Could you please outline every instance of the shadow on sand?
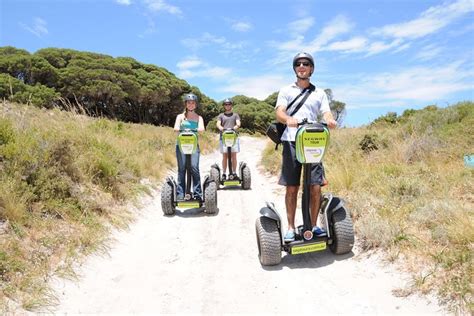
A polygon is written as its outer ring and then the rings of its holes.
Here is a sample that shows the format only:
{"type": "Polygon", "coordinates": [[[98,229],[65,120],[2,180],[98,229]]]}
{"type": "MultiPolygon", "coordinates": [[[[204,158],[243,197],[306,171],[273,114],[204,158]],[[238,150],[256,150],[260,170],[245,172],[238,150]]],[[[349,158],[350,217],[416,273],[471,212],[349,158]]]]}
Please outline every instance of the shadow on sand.
{"type": "Polygon", "coordinates": [[[263,269],[269,271],[274,271],[281,270],[285,266],[291,269],[311,269],[323,267],[331,264],[337,261],[345,260],[353,257],[355,255],[352,251],[346,254],[342,255],[335,255],[328,249],[325,250],[320,252],[316,252],[297,255],[292,255],[288,254],[284,255],[280,264],[275,266],[262,266],[263,269]]]}
{"type": "Polygon", "coordinates": [[[208,216],[215,216],[219,213],[219,209],[217,209],[217,212],[213,214],[209,214],[205,212],[205,207],[201,207],[197,208],[193,208],[180,210],[181,209],[176,209],[175,214],[173,215],[164,215],[162,216],[169,217],[173,217],[175,216],[185,218],[196,218],[208,216]]]}

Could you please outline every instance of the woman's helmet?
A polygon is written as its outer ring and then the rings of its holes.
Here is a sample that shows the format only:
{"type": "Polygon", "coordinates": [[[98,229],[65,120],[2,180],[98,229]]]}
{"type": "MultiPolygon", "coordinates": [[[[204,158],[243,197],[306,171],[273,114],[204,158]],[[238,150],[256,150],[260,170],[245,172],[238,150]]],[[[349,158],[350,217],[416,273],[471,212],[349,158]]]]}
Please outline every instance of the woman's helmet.
{"type": "Polygon", "coordinates": [[[227,98],[223,101],[223,105],[229,104],[233,105],[233,103],[232,99],[228,98],[227,98]]]}
{"type": "Polygon", "coordinates": [[[194,102],[198,103],[198,98],[195,94],[191,93],[187,93],[189,94],[185,94],[184,98],[184,102],[189,101],[196,101],[194,102]]]}
{"type": "Polygon", "coordinates": [[[293,59],[293,68],[296,74],[296,69],[295,71],[296,66],[296,62],[302,59],[304,59],[308,60],[312,67],[311,74],[311,76],[314,70],[314,60],[311,54],[305,52],[301,52],[297,54],[296,54],[293,59]]]}

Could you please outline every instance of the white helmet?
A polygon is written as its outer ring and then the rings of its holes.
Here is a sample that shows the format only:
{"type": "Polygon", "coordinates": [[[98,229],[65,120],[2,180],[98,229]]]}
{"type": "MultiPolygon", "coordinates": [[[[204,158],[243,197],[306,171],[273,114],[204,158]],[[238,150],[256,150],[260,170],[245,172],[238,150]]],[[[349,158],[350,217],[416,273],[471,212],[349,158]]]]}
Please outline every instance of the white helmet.
{"type": "Polygon", "coordinates": [[[194,102],[198,103],[198,98],[195,94],[191,93],[189,93],[184,96],[184,102],[189,101],[196,101],[194,102]]]}
{"type": "Polygon", "coordinates": [[[296,54],[293,59],[293,68],[296,74],[296,72],[295,67],[298,60],[304,59],[308,60],[312,67],[310,75],[311,76],[314,70],[314,60],[311,54],[305,52],[301,52],[297,54],[296,54]]]}

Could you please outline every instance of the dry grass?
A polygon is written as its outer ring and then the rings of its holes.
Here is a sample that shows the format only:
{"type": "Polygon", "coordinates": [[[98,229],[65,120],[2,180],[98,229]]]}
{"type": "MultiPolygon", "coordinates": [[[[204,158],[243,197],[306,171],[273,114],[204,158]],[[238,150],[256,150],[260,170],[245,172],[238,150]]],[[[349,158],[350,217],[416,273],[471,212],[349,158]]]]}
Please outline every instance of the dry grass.
{"type": "MultiPolygon", "coordinates": [[[[137,202],[137,197],[150,189],[141,182],[145,178],[156,187],[171,168],[176,168],[175,145],[176,134],[171,128],[126,123],[92,118],[74,113],[55,110],[46,110],[3,102],[0,107],[0,311],[6,312],[15,302],[25,309],[30,310],[55,304],[55,298],[46,284],[49,277],[54,271],[64,275],[74,276],[73,264],[82,257],[93,252],[106,250],[111,227],[126,227],[135,218],[129,203],[137,202]]],[[[206,152],[216,149],[217,143],[213,134],[205,133],[200,136],[201,151],[206,152]]]]}

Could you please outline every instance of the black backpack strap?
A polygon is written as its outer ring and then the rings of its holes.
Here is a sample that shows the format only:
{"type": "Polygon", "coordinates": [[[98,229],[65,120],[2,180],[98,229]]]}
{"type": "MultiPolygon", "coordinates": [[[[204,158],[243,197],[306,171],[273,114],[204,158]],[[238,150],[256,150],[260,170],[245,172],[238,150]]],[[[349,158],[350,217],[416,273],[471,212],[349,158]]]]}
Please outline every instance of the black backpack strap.
{"type": "Polygon", "coordinates": [[[291,108],[291,107],[295,102],[299,98],[305,93],[307,89],[306,88],[302,90],[298,96],[293,99],[290,103],[289,105],[288,103],[287,109],[291,108]]]}
{"type": "Polygon", "coordinates": [[[297,106],[292,112],[289,116],[293,116],[301,107],[307,99],[311,93],[311,92],[315,90],[315,86],[313,84],[309,84],[311,85],[306,89],[305,88],[303,92],[305,92],[306,93],[302,100],[301,100],[297,106]]]}

